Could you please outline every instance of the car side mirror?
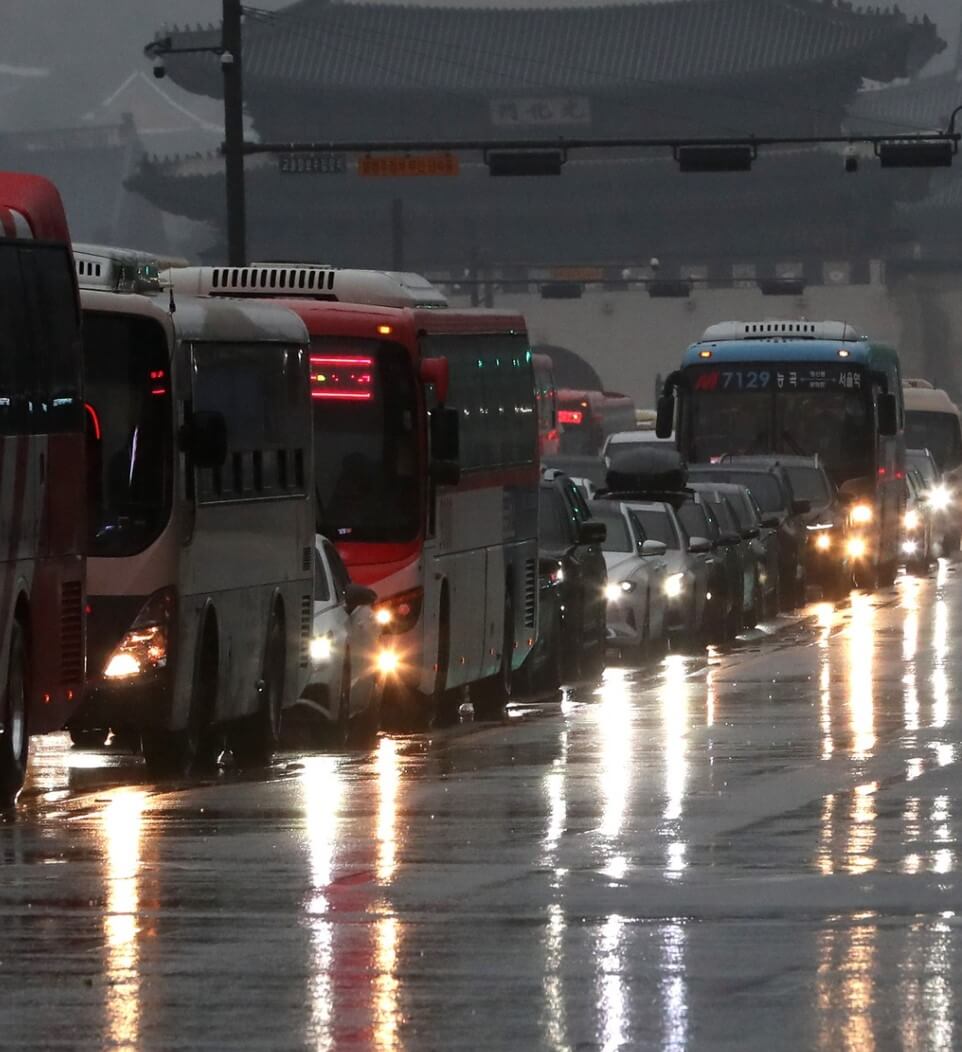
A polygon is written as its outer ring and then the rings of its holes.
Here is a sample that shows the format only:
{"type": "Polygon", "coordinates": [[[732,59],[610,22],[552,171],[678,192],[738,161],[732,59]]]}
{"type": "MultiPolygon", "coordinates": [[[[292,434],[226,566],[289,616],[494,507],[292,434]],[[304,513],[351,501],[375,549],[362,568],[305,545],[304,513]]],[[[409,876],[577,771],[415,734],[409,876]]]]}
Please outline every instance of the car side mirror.
{"type": "Polygon", "coordinates": [[[811,501],[806,499],[797,499],[792,501],[792,513],[796,515],[806,514],[811,511],[811,501]]]}
{"type": "Polygon", "coordinates": [[[706,554],[711,552],[712,548],[712,544],[709,539],[702,537],[695,536],[690,538],[688,546],[689,552],[693,554],[706,554]]]}
{"type": "Polygon", "coordinates": [[[651,539],[643,541],[640,550],[640,554],[644,557],[664,556],[667,551],[667,545],[663,542],[651,539]]]}
{"type": "Polygon", "coordinates": [[[896,435],[898,430],[898,410],[896,396],[891,393],[879,394],[877,401],[878,431],[882,437],[891,437],[896,435]]]}
{"type": "Polygon", "coordinates": [[[196,468],[211,469],[222,467],[226,463],[228,442],[226,419],[222,413],[215,411],[194,411],[191,416],[190,421],[182,430],[182,446],[189,456],[196,468]]]}
{"type": "Polygon", "coordinates": [[[671,437],[674,429],[675,401],[673,394],[664,394],[658,399],[656,417],[656,436],[661,439],[666,439],[671,437]]]}
{"type": "Polygon", "coordinates": [[[583,545],[601,545],[607,538],[607,527],[605,523],[597,520],[588,520],[580,524],[578,531],[578,544],[583,545]]]}
{"type": "Polygon", "coordinates": [[[430,411],[430,432],[431,456],[433,461],[452,461],[456,463],[460,463],[460,444],[459,440],[460,422],[460,416],[457,409],[439,406],[430,411]]]}
{"type": "Polygon", "coordinates": [[[762,525],[767,528],[778,528],[780,524],[780,516],[776,513],[768,513],[763,516],[762,521],[762,525]]]}
{"type": "Polygon", "coordinates": [[[371,606],[377,601],[377,595],[375,591],[366,587],[352,582],[348,584],[345,590],[345,608],[349,614],[353,613],[356,609],[366,606],[371,606]]]}

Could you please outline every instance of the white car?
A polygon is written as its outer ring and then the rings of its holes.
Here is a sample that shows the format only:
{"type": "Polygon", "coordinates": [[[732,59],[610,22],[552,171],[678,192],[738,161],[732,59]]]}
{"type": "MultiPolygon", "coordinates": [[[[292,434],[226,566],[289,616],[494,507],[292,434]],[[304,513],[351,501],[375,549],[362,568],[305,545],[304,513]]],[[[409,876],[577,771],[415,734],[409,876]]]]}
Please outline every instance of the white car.
{"type": "Polygon", "coordinates": [[[668,606],[666,583],[669,573],[666,543],[648,538],[637,516],[628,505],[614,500],[601,500],[591,503],[592,518],[607,524],[607,537],[602,546],[607,569],[607,645],[613,648],[646,651],[667,641],[666,617],[668,606]]]}
{"type": "Polygon", "coordinates": [[[329,724],[334,744],[341,747],[347,744],[353,722],[360,740],[373,738],[379,729],[380,705],[383,688],[384,653],[382,649],[382,630],[376,621],[372,607],[376,599],[375,591],[351,582],[347,569],[333,545],[325,537],[317,536],[315,544],[315,593],[312,635],[309,650],[311,669],[309,681],[294,709],[296,719],[303,717],[306,709],[329,724]]]}
{"type": "Polygon", "coordinates": [[[649,446],[653,444],[659,444],[674,448],[674,438],[660,439],[653,429],[638,429],[629,431],[614,432],[607,437],[602,448],[601,455],[606,467],[610,466],[612,456],[617,453],[641,446],[649,446]]]}

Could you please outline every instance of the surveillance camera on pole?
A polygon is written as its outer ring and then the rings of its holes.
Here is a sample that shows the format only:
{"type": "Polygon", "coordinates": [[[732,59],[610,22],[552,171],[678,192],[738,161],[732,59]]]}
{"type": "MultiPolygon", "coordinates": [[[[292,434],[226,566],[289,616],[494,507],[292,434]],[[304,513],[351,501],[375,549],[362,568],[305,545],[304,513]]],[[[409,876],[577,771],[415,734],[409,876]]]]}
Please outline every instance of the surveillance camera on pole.
{"type": "Polygon", "coordinates": [[[153,58],[153,74],[156,79],[163,79],[166,75],[166,67],[164,57],[160,54],[156,54],[153,58]]]}

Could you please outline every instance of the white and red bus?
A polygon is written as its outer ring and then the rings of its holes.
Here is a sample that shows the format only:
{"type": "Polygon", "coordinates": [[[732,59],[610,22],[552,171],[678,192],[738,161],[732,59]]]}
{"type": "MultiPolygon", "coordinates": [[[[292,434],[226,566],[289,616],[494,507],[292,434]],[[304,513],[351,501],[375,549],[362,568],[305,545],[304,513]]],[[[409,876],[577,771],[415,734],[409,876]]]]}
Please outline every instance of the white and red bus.
{"type": "Polygon", "coordinates": [[[310,335],[318,530],[334,540],[354,579],[378,591],[378,618],[396,642],[398,690],[386,694],[385,705],[409,703],[423,721],[435,712],[452,717],[468,685],[477,717],[498,716],[510,693],[511,675],[530,651],[537,632],[537,538],[539,442],[531,355],[523,317],[493,311],[449,309],[440,293],[418,276],[308,266],[256,264],[246,268],[189,268],[168,272],[174,287],[205,296],[278,296],[303,319],[310,335]]]}
{"type": "Polygon", "coordinates": [[[137,253],[78,249],[76,259],[81,289],[88,420],[89,654],[86,699],[69,726],[77,743],[101,743],[110,727],[141,737],[147,766],[157,773],[182,773],[212,760],[223,737],[243,767],[267,763],[277,742],[282,708],[295,702],[307,677],[313,614],[314,511],[307,332],[295,314],[271,302],[218,301],[171,295],[137,253]]]}
{"type": "Polygon", "coordinates": [[[2,681],[0,752],[0,802],[9,803],[21,789],[26,772],[29,736],[62,729],[82,691],[84,674],[84,419],[78,298],[65,213],[57,189],[43,177],[0,172],[0,558],[3,562],[0,589],[0,677],[2,681]]]}

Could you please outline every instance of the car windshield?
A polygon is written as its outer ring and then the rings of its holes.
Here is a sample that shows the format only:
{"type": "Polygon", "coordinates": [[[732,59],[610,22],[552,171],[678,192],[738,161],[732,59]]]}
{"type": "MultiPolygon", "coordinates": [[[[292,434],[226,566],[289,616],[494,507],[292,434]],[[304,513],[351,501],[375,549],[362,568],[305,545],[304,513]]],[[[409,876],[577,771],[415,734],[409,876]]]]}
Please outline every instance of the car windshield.
{"type": "Polygon", "coordinates": [[[786,471],[791,482],[794,498],[809,501],[815,506],[828,504],[831,500],[831,493],[828,481],[824,474],[818,469],[814,467],[796,466],[787,466],[786,471]]]}
{"type": "Polygon", "coordinates": [[[133,316],[85,312],[83,330],[87,425],[87,466],[89,509],[89,553],[94,556],[128,557],[145,549],[160,533],[170,518],[172,500],[173,451],[169,362],[166,334],[156,322],[133,316]]]}
{"type": "Polygon", "coordinates": [[[679,550],[679,541],[667,512],[656,509],[632,508],[633,513],[641,524],[646,538],[663,542],[669,550],[679,550]]]}
{"type": "Polygon", "coordinates": [[[630,553],[636,550],[634,541],[627,521],[620,508],[616,505],[607,508],[602,502],[596,502],[591,508],[593,518],[604,523],[607,528],[607,536],[602,545],[602,551],[613,553],[630,553]]]}
{"type": "Polygon", "coordinates": [[[678,509],[678,517],[689,539],[696,537],[712,539],[714,531],[713,524],[709,519],[704,505],[689,500],[678,509]]]}
{"type": "Polygon", "coordinates": [[[730,482],[746,487],[764,512],[785,511],[785,503],[780,486],[774,476],[764,472],[740,472],[736,470],[713,470],[701,472],[693,470],[688,474],[691,481],[720,482],[730,482]]]}
{"type": "Polygon", "coordinates": [[[962,436],[959,417],[951,413],[908,410],[905,414],[905,439],[907,447],[915,449],[929,449],[941,471],[952,469],[962,463],[962,436]]]}
{"type": "Polygon", "coordinates": [[[906,462],[917,470],[923,482],[930,485],[936,483],[938,479],[936,470],[930,459],[914,450],[911,450],[906,453],[906,462]]]}
{"type": "Polygon", "coordinates": [[[827,370],[801,365],[788,369],[736,366],[709,371],[693,371],[689,461],[708,462],[729,454],[756,455],[774,453],[808,456],[818,455],[836,478],[850,478],[869,474],[875,451],[874,417],[867,391],[861,387],[861,375],[851,369],[827,381],[811,377],[827,370]],[[814,383],[831,384],[823,389],[814,389],[814,383]]]}
{"type": "Polygon", "coordinates": [[[402,346],[373,340],[321,338],[311,341],[311,387],[314,421],[315,479],[320,531],[337,542],[356,541],[379,542],[412,540],[420,527],[421,496],[417,420],[417,393],[410,356],[402,346]]]}

